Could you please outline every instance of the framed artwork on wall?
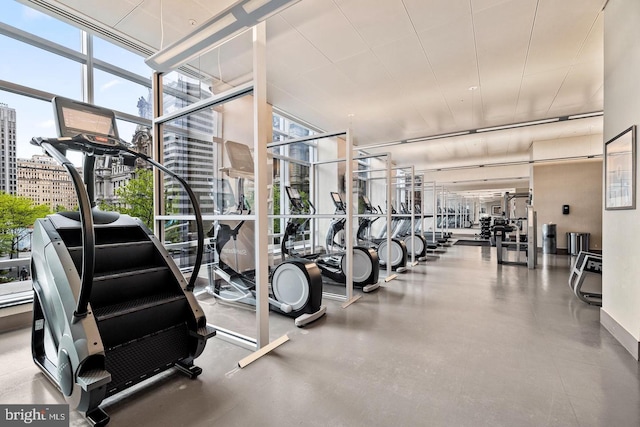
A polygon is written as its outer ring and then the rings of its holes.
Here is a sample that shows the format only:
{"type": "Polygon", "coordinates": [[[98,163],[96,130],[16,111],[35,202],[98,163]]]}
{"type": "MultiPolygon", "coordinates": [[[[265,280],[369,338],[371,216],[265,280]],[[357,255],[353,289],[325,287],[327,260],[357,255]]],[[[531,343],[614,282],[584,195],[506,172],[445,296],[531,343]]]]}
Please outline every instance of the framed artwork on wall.
{"type": "Polygon", "coordinates": [[[604,151],[605,175],[605,210],[612,210],[635,209],[636,205],[635,187],[636,185],[636,126],[633,125],[605,143],[604,151]]]}
{"type": "Polygon", "coordinates": [[[493,210],[491,212],[492,216],[501,216],[502,214],[502,207],[499,205],[492,205],[491,209],[493,210]]]}

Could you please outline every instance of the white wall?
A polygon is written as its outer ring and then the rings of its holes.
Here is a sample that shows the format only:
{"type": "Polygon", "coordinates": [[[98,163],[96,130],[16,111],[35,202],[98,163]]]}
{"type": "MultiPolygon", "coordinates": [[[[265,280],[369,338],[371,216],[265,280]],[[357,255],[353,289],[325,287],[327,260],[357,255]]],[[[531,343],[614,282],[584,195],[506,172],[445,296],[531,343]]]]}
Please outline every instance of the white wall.
{"type": "MultiPolygon", "coordinates": [[[[640,75],[640,0],[615,0],[609,2],[605,10],[604,49],[604,141],[608,140],[632,125],[640,125],[640,98],[638,88],[638,79],[640,75]]],[[[601,321],[608,321],[607,317],[612,319],[624,330],[617,332],[616,327],[607,327],[623,343],[625,332],[638,342],[640,338],[640,263],[635,262],[635,258],[640,252],[640,210],[603,211],[603,303],[601,321]]],[[[638,348],[636,343],[635,355],[637,359],[638,348]]],[[[633,354],[633,349],[625,345],[633,354]]],[[[636,199],[638,191],[636,187],[636,199]]]]}
{"type": "Polygon", "coordinates": [[[555,223],[557,230],[557,247],[567,249],[566,232],[583,232],[590,233],[590,250],[602,250],[602,200],[600,196],[602,192],[602,161],[597,159],[575,162],[568,162],[533,165],[533,204],[537,212],[538,230],[538,246],[542,248],[542,229],[544,223],[555,223]],[[570,212],[567,216],[562,213],[562,206],[566,204],[570,205],[570,212]]]}

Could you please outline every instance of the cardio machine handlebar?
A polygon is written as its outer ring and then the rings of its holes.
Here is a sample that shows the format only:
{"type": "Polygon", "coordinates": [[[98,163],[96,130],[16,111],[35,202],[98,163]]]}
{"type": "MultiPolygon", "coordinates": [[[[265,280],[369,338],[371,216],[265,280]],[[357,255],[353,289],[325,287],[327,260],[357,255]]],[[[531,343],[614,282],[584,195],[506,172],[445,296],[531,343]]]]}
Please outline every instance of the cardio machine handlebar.
{"type": "Polygon", "coordinates": [[[146,161],[163,172],[175,178],[183,187],[187,193],[193,206],[196,219],[197,235],[197,250],[194,268],[186,289],[191,292],[193,291],[202,260],[204,249],[204,227],[198,201],[193,191],[184,179],[162,165],[145,155],[132,150],[122,141],[109,138],[100,139],[81,134],[75,137],[47,138],[36,137],[31,140],[31,144],[41,147],[48,154],[62,165],[70,175],[75,189],[79,204],[83,251],[82,260],[81,283],[77,306],[73,316],[76,321],[81,318],[86,317],[88,305],[92,289],[95,260],[95,232],[93,224],[92,207],[92,200],[90,200],[89,193],[73,163],[62,153],[69,149],[82,152],[86,155],[128,155],[129,157],[140,158],[146,161]]]}

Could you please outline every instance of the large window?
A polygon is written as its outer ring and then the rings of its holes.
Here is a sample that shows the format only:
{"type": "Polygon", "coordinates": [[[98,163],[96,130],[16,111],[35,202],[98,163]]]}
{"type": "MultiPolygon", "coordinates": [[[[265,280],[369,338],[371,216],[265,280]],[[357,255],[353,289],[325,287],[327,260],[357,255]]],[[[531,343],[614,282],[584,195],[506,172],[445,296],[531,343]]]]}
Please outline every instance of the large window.
{"type": "MultiPolygon", "coordinates": [[[[274,214],[289,213],[289,202],[284,191],[284,186],[289,186],[298,190],[304,199],[309,199],[310,191],[310,169],[309,164],[316,159],[317,148],[315,142],[302,142],[277,147],[272,150],[274,157],[273,191],[274,195],[274,214]]],[[[274,112],[272,117],[273,141],[282,141],[304,137],[316,134],[317,132],[281,114],[274,112]]],[[[273,229],[276,236],[283,231],[286,223],[286,219],[274,219],[273,229]]]]}
{"type": "Polygon", "coordinates": [[[147,66],[145,62],[140,60],[140,56],[99,37],[93,37],[93,47],[94,57],[116,67],[127,70],[139,76],[150,80],[153,70],[147,66]]]}
{"type": "Polygon", "coordinates": [[[11,0],[3,0],[0,16],[0,22],[7,24],[20,29],[26,32],[73,50],[79,51],[81,46],[81,31],[77,28],[49,16],[38,11],[11,0]]]}
{"type": "MultiPolygon", "coordinates": [[[[0,105],[15,112],[15,131],[6,132],[13,140],[5,147],[0,143],[1,155],[10,158],[16,168],[47,161],[32,158],[43,153],[41,149],[30,144],[31,137],[56,137],[52,105],[49,101],[55,95],[86,101],[93,98],[95,104],[115,109],[120,135],[126,141],[144,141],[151,126],[151,70],[145,65],[143,57],[96,37],[14,1],[5,0],[0,15],[0,47],[4,60],[0,62],[0,79],[10,83],[11,92],[0,84],[0,105]],[[86,45],[93,44],[94,59],[81,52],[83,37],[86,45]],[[84,80],[87,75],[94,75],[93,84],[84,80]],[[85,65],[94,63],[94,69],[85,70],[85,65]]],[[[10,261],[8,252],[0,253],[0,306],[22,302],[31,298],[30,282],[19,280],[26,276],[20,272],[25,268],[29,277],[30,240],[26,237],[20,241],[18,258],[10,261]]],[[[50,206],[51,211],[61,207],[60,197],[38,193],[46,187],[35,183],[42,178],[33,167],[29,173],[18,173],[16,191],[20,195],[31,198],[36,203],[56,204],[50,206]]],[[[98,183],[97,198],[105,197],[100,191],[110,194],[112,202],[115,188],[125,185],[135,174],[134,168],[127,169],[113,162],[108,165],[103,162],[100,174],[105,180],[98,183]]],[[[62,192],[58,177],[49,182],[50,192],[62,192]]],[[[81,164],[82,156],[69,151],[68,156],[77,166],[81,164]]],[[[43,174],[53,175],[49,169],[56,166],[42,163],[43,174]]],[[[148,141],[140,147],[150,153],[151,147],[148,141]]],[[[31,235],[27,228],[25,236],[31,235]]]]}
{"type": "Polygon", "coordinates": [[[145,117],[145,113],[151,113],[150,109],[145,108],[150,105],[148,101],[151,95],[150,88],[115,75],[99,70],[95,70],[94,75],[94,83],[95,87],[94,92],[95,104],[104,107],[141,117],[151,119],[151,115],[145,117]]]}
{"type": "MultiPolygon", "coordinates": [[[[50,99],[55,95],[91,102],[114,110],[118,119],[120,137],[151,154],[153,143],[150,132],[152,115],[151,72],[139,55],[12,0],[5,0],[0,15],[0,50],[6,60],[0,62],[0,81],[9,82],[7,86],[0,85],[0,102],[16,111],[15,144],[10,148],[17,158],[30,159],[33,155],[40,154],[40,149],[29,143],[33,136],[56,136],[50,99]]],[[[162,138],[165,165],[185,178],[195,191],[204,215],[216,215],[215,180],[223,175],[219,168],[229,164],[222,151],[226,139],[253,146],[252,122],[245,122],[252,105],[249,97],[244,97],[165,123],[162,138]]],[[[163,113],[169,113],[246,82],[251,78],[251,51],[233,48],[208,54],[200,60],[198,70],[183,70],[163,75],[163,113]],[[226,57],[237,51],[241,53],[241,59],[226,57]],[[200,76],[202,70],[209,70],[209,77],[200,76]]],[[[316,145],[312,142],[286,146],[274,151],[273,191],[270,196],[276,214],[288,210],[279,196],[281,185],[290,185],[307,195],[310,190],[309,163],[315,159],[316,145]]],[[[166,176],[163,187],[165,198],[165,213],[176,218],[164,220],[168,244],[181,244],[192,239],[194,228],[189,216],[193,213],[184,193],[172,179],[166,176]]],[[[137,177],[135,168],[128,169],[112,159],[100,159],[96,199],[110,202],[115,207],[122,207],[116,191],[137,177]]],[[[315,130],[282,114],[273,114],[273,140],[298,138],[314,134],[315,130]]],[[[14,293],[20,289],[28,291],[30,283],[26,280],[23,287],[15,285],[19,281],[13,280],[11,287],[0,284],[0,306],[3,302],[2,294],[14,293]]],[[[248,206],[252,206],[254,189],[248,179],[243,192],[248,206]]],[[[233,41],[237,44],[250,43],[250,31],[233,41]]],[[[68,155],[75,164],[80,165],[81,156],[68,155]]],[[[4,254],[0,254],[0,272],[9,269],[2,265],[4,254]]],[[[23,255],[26,261],[29,256],[29,245],[23,255]]],[[[232,191],[241,192],[235,185],[232,191]]]]}
{"type": "Polygon", "coordinates": [[[26,86],[31,88],[53,93],[75,99],[81,99],[82,88],[81,81],[81,67],[80,63],[5,36],[0,35],[0,45],[3,59],[0,63],[0,79],[26,86]]]}

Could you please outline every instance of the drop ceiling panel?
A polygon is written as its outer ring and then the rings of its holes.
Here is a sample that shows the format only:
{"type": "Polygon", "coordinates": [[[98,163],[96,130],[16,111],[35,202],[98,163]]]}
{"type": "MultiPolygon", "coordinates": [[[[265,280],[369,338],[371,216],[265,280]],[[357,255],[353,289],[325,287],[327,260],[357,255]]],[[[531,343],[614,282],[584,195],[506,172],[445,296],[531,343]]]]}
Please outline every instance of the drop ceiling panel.
{"type": "MultiPolygon", "coordinates": [[[[138,20],[134,21],[128,20],[132,25],[143,23],[142,27],[151,26],[155,25],[160,28],[160,17],[162,12],[163,24],[165,32],[163,43],[166,46],[183,37],[205,22],[213,16],[212,12],[198,3],[193,1],[169,0],[144,0],[137,9],[145,12],[154,19],[142,21],[138,20]],[[191,26],[191,20],[195,21],[195,26],[191,26]],[[167,32],[168,27],[173,30],[167,32]]],[[[155,43],[150,45],[159,47],[161,43],[155,43]]]]}
{"type": "MultiPolygon", "coordinates": [[[[201,7],[205,9],[209,12],[210,16],[214,16],[223,10],[233,5],[238,0],[217,0],[213,1],[207,0],[192,0],[196,3],[201,7]]],[[[184,0],[173,0],[179,7],[185,3],[184,0]]]]}
{"type": "Polygon", "coordinates": [[[373,8],[371,0],[336,0],[336,4],[363,39],[370,48],[383,44],[387,44],[391,41],[411,36],[415,34],[408,16],[401,0],[392,0],[381,2],[376,2],[373,8]]]}
{"type": "MultiPolygon", "coordinates": [[[[475,13],[497,6],[502,5],[505,3],[511,2],[513,0],[471,0],[471,6],[473,13],[475,13]]],[[[535,0],[530,1],[535,2],[535,0]]]]}
{"type": "Polygon", "coordinates": [[[428,80],[435,84],[435,78],[418,38],[414,35],[397,40],[387,44],[376,47],[372,50],[388,72],[396,79],[410,84],[415,79],[428,80]]]}
{"type": "Polygon", "coordinates": [[[285,90],[269,83],[267,89],[269,102],[288,112],[296,112],[297,117],[308,117],[310,116],[317,117],[317,121],[314,124],[322,128],[334,130],[335,128],[332,124],[333,120],[324,114],[325,110],[315,109],[307,103],[300,100],[296,97],[285,90]]]}
{"type": "Polygon", "coordinates": [[[459,79],[470,79],[463,84],[464,90],[473,84],[478,85],[474,37],[470,15],[465,15],[455,22],[448,25],[420,32],[418,34],[427,54],[428,59],[440,83],[445,82],[450,86],[460,83],[459,79]],[[475,76],[475,78],[468,77],[475,76]]]}
{"type": "Polygon", "coordinates": [[[604,29],[603,14],[599,14],[597,20],[587,36],[585,41],[576,60],[577,63],[597,61],[603,62],[604,58],[604,29]]]}
{"type": "MultiPolygon", "coordinates": [[[[426,100],[424,104],[417,107],[418,111],[428,124],[433,131],[429,133],[429,135],[445,133],[449,130],[454,129],[456,124],[453,116],[440,93],[431,92],[425,94],[425,97],[431,100],[431,102],[426,100]],[[444,108],[440,108],[439,104],[444,105],[444,108]]],[[[416,137],[426,135],[415,135],[416,137]]]]}
{"type": "Polygon", "coordinates": [[[516,112],[515,120],[520,120],[519,117],[528,117],[537,118],[544,117],[546,113],[549,109],[570,68],[566,67],[524,76],[520,90],[518,106],[516,112]]]}
{"type": "Polygon", "coordinates": [[[459,21],[461,17],[471,13],[469,0],[432,0],[428,1],[420,0],[403,0],[406,6],[416,31],[420,31],[448,25],[459,21]]]}
{"type": "Polygon", "coordinates": [[[600,88],[600,84],[603,80],[603,74],[602,63],[599,61],[588,63],[583,63],[571,68],[550,109],[569,108],[573,111],[580,112],[587,112],[583,106],[591,100],[593,96],[600,88]]]}
{"type": "Polygon", "coordinates": [[[281,12],[280,16],[305,37],[313,45],[333,62],[341,60],[368,50],[367,46],[354,28],[335,4],[329,2],[315,1],[302,1],[281,12]]]}
{"type": "Polygon", "coordinates": [[[526,54],[532,26],[534,21],[535,1],[527,0],[515,0],[508,2],[504,2],[478,13],[474,14],[474,24],[478,57],[478,62],[482,100],[483,119],[481,125],[512,122],[515,114],[526,58],[526,54]]]}
{"type": "Polygon", "coordinates": [[[337,62],[336,67],[350,79],[353,85],[361,89],[366,93],[367,90],[372,90],[392,83],[390,76],[383,65],[372,52],[368,51],[337,62]]]}
{"type": "Polygon", "coordinates": [[[116,25],[116,29],[125,33],[132,38],[140,41],[145,44],[159,49],[161,45],[168,46],[171,42],[179,39],[187,33],[170,25],[165,25],[162,31],[159,20],[142,8],[136,8],[116,25]]]}
{"type": "Polygon", "coordinates": [[[471,157],[483,157],[487,155],[487,145],[485,141],[481,138],[475,138],[465,142],[465,144],[467,151],[471,157]]]}
{"type": "Polygon", "coordinates": [[[530,74],[545,71],[555,67],[570,66],[575,60],[589,32],[602,5],[602,0],[567,0],[565,1],[543,1],[539,3],[529,55],[526,73],[530,74]]]}
{"type": "Polygon", "coordinates": [[[330,61],[306,39],[298,32],[293,29],[285,20],[278,16],[275,16],[267,21],[267,69],[275,68],[281,70],[295,70],[295,74],[301,74],[312,69],[324,66],[329,65],[330,61]]]}
{"type": "Polygon", "coordinates": [[[114,0],[109,2],[109,7],[105,7],[104,0],[66,0],[59,3],[62,3],[83,15],[89,16],[98,21],[112,27],[135,8],[139,1],[129,0],[114,0]]]}
{"type": "Polygon", "coordinates": [[[348,97],[352,96],[353,92],[353,85],[351,80],[334,65],[328,65],[310,70],[301,74],[306,78],[317,83],[318,84],[323,86],[328,93],[339,98],[348,97]]]}
{"type": "Polygon", "coordinates": [[[487,135],[487,138],[491,138],[491,144],[488,144],[487,149],[487,154],[490,156],[500,155],[503,156],[507,153],[509,145],[509,141],[514,138],[515,138],[514,131],[508,130],[510,131],[504,131],[499,133],[499,135],[487,135]]]}

